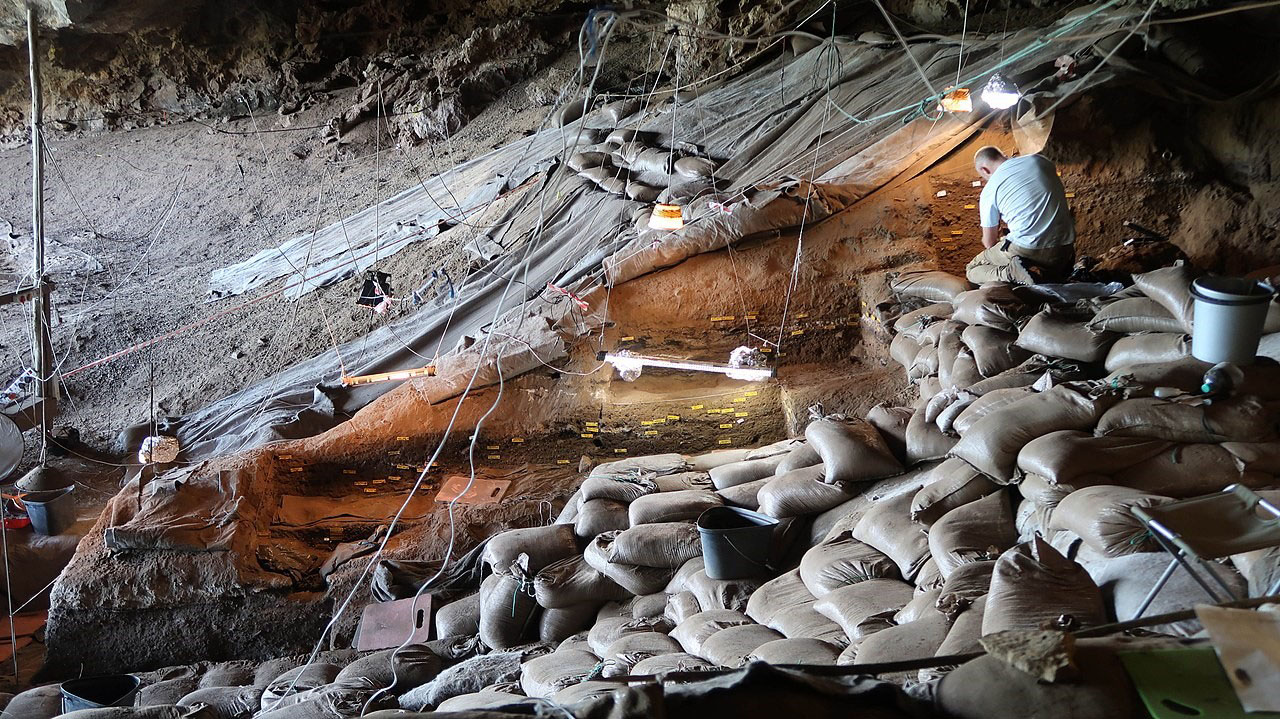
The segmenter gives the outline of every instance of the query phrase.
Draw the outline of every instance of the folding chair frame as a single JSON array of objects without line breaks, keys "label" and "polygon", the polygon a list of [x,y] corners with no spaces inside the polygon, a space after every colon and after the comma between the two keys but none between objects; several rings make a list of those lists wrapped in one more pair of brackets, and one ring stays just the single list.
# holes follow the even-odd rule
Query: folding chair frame
[{"label": "folding chair frame", "polygon": [[[1141,517],[1152,531],[1152,536],[1162,548],[1169,552],[1173,558],[1168,566],[1161,575],[1132,618],[1136,619],[1142,616],[1172,576],[1180,564],[1215,603],[1222,603],[1229,600],[1222,599],[1196,570],[1190,560],[1194,558],[1221,589],[1228,599],[1237,600],[1241,598],[1235,595],[1220,576],[1209,567],[1207,560],[1185,550],[1177,545],[1178,534],[1161,524],[1158,520]],[[1256,503],[1280,519],[1280,509],[1255,494]],[[1266,594],[1273,595],[1280,591],[1280,578],[1278,578]],[[1223,493],[1237,493],[1238,485],[1233,484],[1224,489]]]}]

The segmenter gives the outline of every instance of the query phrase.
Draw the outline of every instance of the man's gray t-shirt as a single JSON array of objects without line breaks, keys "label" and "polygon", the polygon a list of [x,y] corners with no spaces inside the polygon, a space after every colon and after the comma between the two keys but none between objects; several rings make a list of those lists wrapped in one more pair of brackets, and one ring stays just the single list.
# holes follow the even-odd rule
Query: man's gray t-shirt
[{"label": "man's gray t-shirt", "polygon": [[1002,218],[1009,228],[1008,240],[1019,246],[1036,249],[1072,244],[1075,239],[1074,218],[1068,206],[1064,190],[1053,163],[1039,154],[1009,158],[998,167],[982,190],[979,203],[981,227],[998,227]]}]

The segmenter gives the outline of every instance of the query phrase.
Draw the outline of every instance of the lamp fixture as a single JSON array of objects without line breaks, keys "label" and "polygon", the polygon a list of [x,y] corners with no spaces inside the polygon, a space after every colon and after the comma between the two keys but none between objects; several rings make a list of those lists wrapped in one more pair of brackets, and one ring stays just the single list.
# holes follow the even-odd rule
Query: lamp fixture
[{"label": "lamp fixture", "polygon": [[340,381],[342,387],[349,387],[365,385],[388,381],[399,381],[419,377],[435,376],[437,370],[433,364],[424,367],[365,375],[354,376],[342,375]]},{"label": "lamp fixture", "polygon": [[733,366],[732,362],[726,365],[694,360],[679,360],[645,356],[624,350],[614,352],[600,352],[597,356],[598,360],[612,364],[624,380],[633,381],[640,375],[643,367],[656,367],[672,369],[710,372],[723,374],[733,379],[745,381],[764,381],[776,376],[776,370],[766,367]]},{"label": "lamp fixture", "polygon": [[678,230],[684,227],[682,207],[678,204],[658,203],[654,207],[649,220],[649,228],[659,230]]},{"label": "lamp fixture", "polygon": [[952,112],[971,112],[973,107],[970,89],[961,87],[962,88],[953,88],[944,94],[939,102],[939,106],[943,111]]},{"label": "lamp fixture", "polygon": [[981,97],[984,102],[994,109],[1006,109],[1016,104],[1021,98],[1021,94],[1018,88],[1014,83],[1001,73],[997,72],[992,75],[982,90]]}]

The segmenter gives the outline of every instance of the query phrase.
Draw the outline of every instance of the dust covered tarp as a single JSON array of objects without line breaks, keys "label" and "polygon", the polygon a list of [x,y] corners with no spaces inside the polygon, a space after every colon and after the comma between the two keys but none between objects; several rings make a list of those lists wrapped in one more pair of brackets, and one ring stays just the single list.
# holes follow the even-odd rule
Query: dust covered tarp
[{"label": "dust covered tarp", "polygon": [[[1137,13],[1107,5],[1077,9],[1047,33],[1032,30],[966,42],[962,47],[950,41],[912,43],[908,58],[901,46],[834,38],[798,56],[783,53],[740,75],[614,124],[602,111],[495,150],[341,221],[213,273],[210,290],[221,296],[251,291],[272,282],[288,282],[292,297],[356,273],[376,261],[483,211],[496,196],[522,193],[494,227],[475,240],[476,269],[461,288],[455,306],[421,310],[318,357],[308,359],[178,420],[173,426],[188,460],[224,454],[278,440],[311,436],[333,426],[396,385],[391,382],[341,389],[338,356],[359,357],[344,368],[350,376],[423,366],[432,357],[455,368],[427,393],[433,402],[456,395],[467,385],[480,352],[476,341],[497,316],[521,310],[504,321],[528,330],[527,317],[540,316],[570,341],[585,325],[564,320],[577,309],[566,296],[543,289],[549,282],[582,295],[602,281],[615,284],[749,238],[774,235],[828,218],[884,185],[920,171],[973,135],[983,116],[937,115],[915,66],[917,62],[938,89],[955,80],[959,58],[962,81],[977,87],[1000,59],[1016,59],[1018,68],[1046,68],[1056,56],[1087,46],[1051,40],[1056,33],[1088,36],[1118,29]],[[719,166],[702,184],[648,170],[632,172],[632,178],[686,204],[686,227],[679,232],[654,232],[635,219],[649,204],[611,193],[559,165],[569,153],[595,149],[615,125],[636,130],[653,148],[679,147],[683,153],[708,158]],[[526,355],[509,369],[532,369],[532,345],[525,337],[484,348],[495,357]],[[1059,95],[1078,90],[1082,79],[1055,86]],[[1086,79],[1091,85],[1113,78],[1106,68]],[[454,362],[446,356],[468,352],[475,356]]]}]

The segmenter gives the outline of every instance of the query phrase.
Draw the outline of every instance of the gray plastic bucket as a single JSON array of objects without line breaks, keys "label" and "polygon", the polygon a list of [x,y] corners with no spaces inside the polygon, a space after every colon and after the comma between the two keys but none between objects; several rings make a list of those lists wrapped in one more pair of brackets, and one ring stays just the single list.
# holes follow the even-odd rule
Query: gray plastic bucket
[{"label": "gray plastic bucket", "polygon": [[72,486],[59,489],[31,492],[24,495],[22,499],[34,531],[38,534],[52,536],[59,534],[74,524],[76,518]]},{"label": "gray plastic bucket", "polygon": [[1238,365],[1252,364],[1255,358],[1269,306],[1274,291],[1268,286],[1257,281],[1228,277],[1202,277],[1193,281],[1190,290],[1194,300],[1194,312],[1192,342],[1192,355],[1197,359],[1212,364],[1228,362]]},{"label": "gray plastic bucket", "polygon": [[704,511],[697,520],[703,552],[705,572],[710,579],[727,580],[754,577],[768,573],[768,563],[774,530],[778,523],[776,519],[759,513],[732,507],[716,507]]},{"label": "gray plastic bucket", "polygon": [[99,708],[132,706],[141,683],[138,677],[130,674],[121,674],[68,680],[60,685],[62,700],[62,710],[64,714],[74,711]]}]

